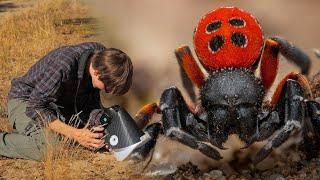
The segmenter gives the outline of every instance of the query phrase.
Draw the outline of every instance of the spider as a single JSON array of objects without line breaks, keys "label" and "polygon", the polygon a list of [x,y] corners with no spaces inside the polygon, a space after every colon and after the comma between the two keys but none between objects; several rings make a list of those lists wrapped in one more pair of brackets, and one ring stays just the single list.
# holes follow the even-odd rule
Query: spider
[{"label": "spider", "polygon": [[[205,155],[216,160],[223,159],[218,151],[206,142],[210,143],[217,148],[224,149],[223,143],[227,140],[229,135],[235,134],[247,144],[242,148],[248,148],[253,142],[268,140],[262,149],[257,153],[253,159],[254,164],[258,163],[267,157],[273,149],[278,147],[286,141],[294,130],[302,131],[304,138],[304,144],[308,157],[318,156],[320,128],[319,104],[313,99],[308,80],[304,75],[308,74],[310,66],[310,58],[296,47],[281,37],[275,37],[264,39],[262,30],[257,20],[247,12],[235,7],[223,7],[214,10],[203,16],[194,31],[194,43],[195,51],[201,64],[207,72],[207,76],[201,69],[192,55],[190,48],[186,46],[179,47],[175,50],[184,86],[196,106],[188,105],[177,87],[171,87],[163,91],[159,106],[152,104],[145,105],[138,114],[140,118],[149,119],[158,109],[162,115],[162,128],[165,135],[203,153]],[[301,73],[292,72],[283,78],[277,87],[269,103],[264,103],[265,95],[272,85],[276,77],[279,64],[278,57],[279,53],[296,64],[301,68]],[[194,86],[200,89],[200,102],[196,97]],[[260,77],[255,77],[255,72],[260,63]]]}]

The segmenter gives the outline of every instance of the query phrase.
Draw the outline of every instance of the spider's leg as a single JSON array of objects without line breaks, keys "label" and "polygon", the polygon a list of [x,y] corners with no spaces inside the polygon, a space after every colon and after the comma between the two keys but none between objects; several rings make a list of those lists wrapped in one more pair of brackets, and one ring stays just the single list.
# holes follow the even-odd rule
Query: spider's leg
[{"label": "spider's leg", "polygon": [[[283,94],[281,94],[284,88],[284,87],[288,80],[293,80],[297,81],[302,88],[304,92],[304,97],[308,99],[313,99],[311,88],[311,87],[308,80],[307,79],[304,75],[292,72],[290,73],[282,79],[277,87],[270,103],[271,103],[271,106],[275,107],[279,102],[282,95]],[[280,112],[279,114],[281,114]]]},{"label": "spider's leg", "polygon": [[308,118],[306,118],[304,126],[305,127],[303,132],[304,138],[304,146],[308,160],[316,157],[319,155],[320,147],[320,139],[319,141],[320,135],[320,105],[318,102],[314,101],[307,101],[306,104],[307,104]]},{"label": "spider's leg", "polygon": [[255,164],[258,163],[264,159],[272,152],[273,148],[277,148],[287,140],[293,130],[301,128],[301,124],[305,117],[305,105],[303,101],[305,95],[302,87],[297,81],[288,79],[286,82],[281,92],[281,97],[276,106],[275,109],[278,112],[280,120],[280,122],[285,124],[276,133],[272,138],[268,140],[267,144],[259,151],[253,161]]},{"label": "spider's leg", "polygon": [[305,75],[307,75],[308,74],[310,69],[311,61],[308,55],[307,55],[300,49],[295,46],[291,43],[284,39],[280,37],[272,37],[271,39],[277,43],[278,43],[279,49],[282,55],[294,63],[301,68],[301,73]]},{"label": "spider's leg", "polygon": [[196,61],[193,56],[189,47],[187,46],[181,46],[175,50],[175,54],[179,65],[180,67],[180,72],[182,80],[183,85],[190,97],[193,102],[195,103],[196,99],[196,94],[194,88],[195,84],[198,88],[202,86],[204,82],[205,77],[203,73],[197,64]]},{"label": "spider's leg", "polygon": [[159,134],[160,133],[161,133],[162,128],[160,123],[154,123],[145,127],[143,131],[149,134],[151,138],[147,143],[135,150],[131,156],[131,157],[136,159],[139,160],[143,160],[149,153],[154,147],[156,143],[157,138]]},{"label": "spider's leg", "polygon": [[172,128],[167,131],[167,136],[168,136],[173,139],[178,141],[179,142],[192,148],[193,149],[198,150],[205,155],[213,159],[218,160],[222,159],[222,158],[219,152],[211,146],[204,143],[200,141],[194,136],[186,132],[181,129]]},{"label": "spider's leg", "polygon": [[275,79],[277,74],[279,61],[278,58],[279,52],[289,60],[293,62],[301,68],[301,73],[304,74],[308,74],[310,67],[311,62],[309,57],[301,50],[290,43],[284,39],[279,37],[274,37],[266,40],[265,45],[261,59],[261,66],[260,70],[261,78],[263,82],[265,89],[269,89],[273,83]]},{"label": "spider's leg", "polygon": [[160,111],[157,104],[155,103],[151,103],[143,106],[136,114],[134,118],[139,128],[142,129],[148,124],[154,114],[154,113],[158,113]]},{"label": "spider's leg", "polygon": [[277,43],[274,41],[269,39],[267,40],[266,40],[263,52],[261,59],[261,65],[260,72],[262,81],[265,88],[265,89],[269,89],[272,85],[276,77],[278,71],[279,59],[278,61],[279,48],[277,47]]},{"label": "spider's leg", "polygon": [[314,133],[318,136],[320,136],[320,104],[318,102],[314,101],[307,101],[308,115],[309,115],[311,119],[310,119],[312,124],[315,129],[314,128]]},{"label": "spider's leg", "polygon": [[280,118],[279,120],[279,115],[277,111],[273,111],[271,112],[264,112],[258,116],[257,127],[256,133],[252,138],[247,141],[245,146],[241,149],[243,149],[247,148],[255,142],[258,141],[262,141],[268,138],[280,127],[281,123]]},{"label": "spider's leg", "polygon": [[162,128],[160,123],[154,123],[147,126],[146,126],[150,121],[154,113],[158,113],[160,111],[157,104],[155,103],[151,103],[143,106],[136,114],[134,118],[137,125],[140,129],[143,129],[143,132],[149,134],[150,138],[151,137],[149,141],[147,142],[142,146],[137,149],[131,154],[131,158],[133,158],[137,160],[143,160],[155,146],[158,135],[161,131],[161,127]]},{"label": "spider's leg", "polygon": [[259,134],[257,140],[257,141],[261,141],[266,139],[270,137],[281,125],[281,121],[279,117],[279,115],[277,111],[272,111],[269,115],[266,121],[260,121],[258,127],[259,125]]},{"label": "spider's leg", "polygon": [[[201,137],[199,136],[201,135],[195,136],[191,134],[198,134],[194,132],[202,133],[201,126],[195,127],[194,125],[194,129],[191,129],[190,125],[196,122],[192,113],[189,109],[182,96],[179,90],[175,86],[165,90],[162,95],[160,101],[160,108],[162,112],[162,119],[164,130],[165,135],[173,139],[194,149],[198,150],[207,156],[213,159],[218,160],[222,158],[217,150],[210,146],[202,142],[201,143],[202,137],[206,137],[203,133]],[[189,129],[192,132],[188,132]]]}]

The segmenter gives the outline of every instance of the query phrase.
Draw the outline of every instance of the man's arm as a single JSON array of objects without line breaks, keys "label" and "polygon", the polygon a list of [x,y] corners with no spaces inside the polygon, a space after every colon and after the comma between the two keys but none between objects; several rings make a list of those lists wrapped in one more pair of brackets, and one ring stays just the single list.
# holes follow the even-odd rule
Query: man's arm
[{"label": "man's arm", "polygon": [[95,127],[91,132],[90,130],[85,128],[81,129],[78,129],[68,125],[64,123],[58,119],[54,120],[49,123],[49,128],[58,133],[75,140],[81,144],[83,146],[92,149],[98,148],[104,145],[104,140],[102,140],[104,128],[102,127]]},{"label": "man's arm", "polygon": [[27,101],[26,115],[33,119],[36,119],[43,122],[44,124],[49,126],[52,130],[77,141],[82,145],[89,148],[94,148],[99,147],[103,140],[100,140],[101,136],[101,128],[94,129],[97,132],[92,132],[87,129],[77,129],[64,123],[58,119],[55,104],[59,96],[58,91],[60,87],[62,82],[66,81],[70,78],[71,68],[72,65],[70,63],[73,61],[68,61],[68,59],[73,58],[69,53],[60,52],[65,54],[54,58],[58,58],[49,65],[45,67],[45,71],[41,79],[35,86],[35,87],[31,93],[28,102]]},{"label": "man's arm", "polygon": [[28,99],[27,104],[26,111],[26,115],[32,119],[41,121],[45,125],[46,125],[53,120],[58,119],[57,111],[57,107],[55,104],[58,100],[59,95],[58,91],[63,81],[67,81],[70,75],[71,69],[70,64],[68,64],[68,61],[62,59],[58,59],[51,64],[46,65],[44,71],[43,75],[39,81],[37,82]]}]

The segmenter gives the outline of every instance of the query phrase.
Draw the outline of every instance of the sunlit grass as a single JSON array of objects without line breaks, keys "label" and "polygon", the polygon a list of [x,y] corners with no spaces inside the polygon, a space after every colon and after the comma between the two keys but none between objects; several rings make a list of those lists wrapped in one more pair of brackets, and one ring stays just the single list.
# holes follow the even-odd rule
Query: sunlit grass
[{"label": "sunlit grass", "polygon": [[57,0],[42,0],[36,2],[35,5],[11,13],[7,13],[1,16],[0,21],[0,80],[1,84],[0,93],[0,117],[4,118],[6,114],[6,108],[7,96],[10,86],[11,80],[15,77],[23,75],[30,68],[32,64],[51,50],[60,46],[69,44],[73,44],[85,41],[89,41],[93,39],[91,36],[93,31],[93,26],[89,24],[75,23],[64,23],[66,20],[87,18],[87,9],[84,5],[77,1]]},{"label": "sunlit grass", "polygon": [[[87,10],[86,6],[77,1],[57,0],[41,0],[27,7],[13,12],[2,14],[0,20],[0,83],[0,130],[10,131],[6,115],[6,111],[7,95],[10,88],[11,80],[16,77],[21,76],[40,58],[53,49],[69,44],[74,44],[86,41],[90,41],[94,40],[93,34],[93,25],[87,21]],[[73,162],[82,158],[89,158],[91,153],[79,147],[74,147],[69,145],[69,140],[65,140],[54,143],[50,143],[50,136],[47,136],[48,143],[43,164],[44,168],[43,174],[46,179],[70,179],[81,176],[79,172],[82,168],[73,168]],[[24,3],[28,1],[19,0],[18,3]]]}]

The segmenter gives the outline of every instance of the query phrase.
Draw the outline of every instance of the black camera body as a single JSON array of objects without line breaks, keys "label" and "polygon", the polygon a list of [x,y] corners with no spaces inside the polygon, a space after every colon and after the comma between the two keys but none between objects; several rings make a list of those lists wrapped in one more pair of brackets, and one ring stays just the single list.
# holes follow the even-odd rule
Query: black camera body
[{"label": "black camera body", "polygon": [[126,110],[118,105],[116,105],[108,108],[104,108],[104,112],[100,119],[100,123],[105,127],[105,142],[112,150],[114,154],[119,161],[123,160],[131,154],[131,152],[145,144],[152,137],[147,133],[143,133],[138,127],[134,120]]}]

